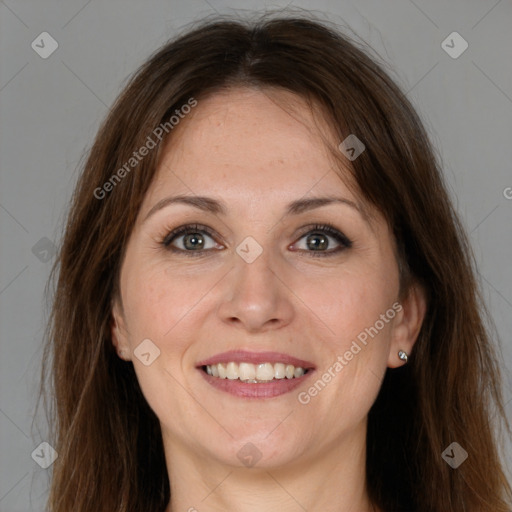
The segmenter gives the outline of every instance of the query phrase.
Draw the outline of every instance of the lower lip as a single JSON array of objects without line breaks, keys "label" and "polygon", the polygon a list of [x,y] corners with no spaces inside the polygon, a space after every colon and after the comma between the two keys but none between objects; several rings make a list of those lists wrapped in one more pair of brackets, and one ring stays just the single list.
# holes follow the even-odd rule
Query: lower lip
[{"label": "lower lip", "polygon": [[237,379],[223,379],[211,376],[201,369],[198,369],[208,383],[217,389],[231,394],[238,397],[249,398],[272,398],[290,392],[302,384],[314,371],[310,370],[306,374],[300,377],[291,379],[277,379],[264,383],[245,383]]}]

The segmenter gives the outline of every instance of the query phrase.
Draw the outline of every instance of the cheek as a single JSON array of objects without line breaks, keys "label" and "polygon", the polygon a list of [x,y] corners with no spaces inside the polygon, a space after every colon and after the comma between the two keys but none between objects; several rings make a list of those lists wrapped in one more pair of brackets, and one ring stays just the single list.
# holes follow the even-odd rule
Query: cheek
[{"label": "cheek", "polygon": [[312,385],[306,392],[328,418],[330,410],[339,410],[351,418],[362,418],[367,412],[376,398],[386,369],[393,322],[396,312],[393,307],[398,289],[391,272],[370,271],[367,267],[365,271],[350,273],[346,272],[338,277],[322,281],[310,288],[313,309],[329,328],[324,330],[322,349],[322,364]]},{"label": "cheek", "polygon": [[396,299],[397,287],[384,273],[367,271],[358,272],[345,272],[341,275],[321,280],[315,283],[310,283],[307,294],[307,305],[323,320],[333,338],[337,349],[341,350],[361,333],[375,325],[376,321],[378,331],[385,335],[390,333],[391,323],[380,320],[381,315],[385,315]]},{"label": "cheek", "polygon": [[194,325],[200,325],[196,318],[201,306],[200,300],[212,285],[207,286],[209,280],[205,277],[200,281],[175,273],[171,276],[162,266],[140,265],[130,267],[127,265],[123,283],[124,302],[129,334],[129,341],[132,351],[136,351],[142,340],[148,339],[155,343],[160,353],[148,367],[138,360],[135,353],[132,358],[137,378],[143,394],[151,408],[160,419],[165,418],[166,423],[175,423],[178,431],[182,425],[168,412],[175,410],[183,411],[190,399],[182,387],[186,385],[187,370],[184,366],[184,360],[194,338],[192,330]]},{"label": "cheek", "polygon": [[179,329],[174,328],[189,316],[201,311],[202,300],[215,283],[215,279],[210,275],[193,276],[187,275],[182,272],[173,272],[161,265],[156,266],[140,266],[136,272],[127,273],[124,290],[126,298],[126,310],[131,320],[131,332],[150,337],[149,334],[163,341],[178,334]]},{"label": "cheek", "polygon": [[386,369],[393,322],[395,311],[392,307],[395,298],[383,285],[374,279],[355,276],[346,276],[340,281],[331,281],[316,289],[315,293],[319,309],[315,310],[329,328],[322,338],[321,349],[322,363],[317,370],[317,375],[301,397],[303,403],[309,400],[317,415],[332,423],[332,429],[340,429],[339,418],[343,417],[347,427],[363,419],[368,412],[377,397]]}]

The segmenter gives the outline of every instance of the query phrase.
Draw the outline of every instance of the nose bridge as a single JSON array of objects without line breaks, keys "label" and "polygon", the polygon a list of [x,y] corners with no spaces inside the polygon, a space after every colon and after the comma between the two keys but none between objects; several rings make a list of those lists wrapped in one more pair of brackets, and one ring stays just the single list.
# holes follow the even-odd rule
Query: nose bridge
[{"label": "nose bridge", "polygon": [[[277,279],[274,268],[278,265],[277,259],[271,246],[269,236],[262,242],[266,245],[262,245],[253,237],[248,235],[236,248],[234,279],[236,283],[235,292],[238,296],[260,301],[263,306],[264,302],[274,301],[276,293],[279,293],[277,289]],[[258,239],[262,240],[261,235]]]},{"label": "nose bridge", "polygon": [[291,319],[293,311],[289,293],[279,277],[280,260],[271,244],[272,236],[264,237],[260,235],[261,244],[252,236],[248,236],[239,243],[234,254],[234,271],[230,273],[228,291],[219,309],[219,313],[224,321],[239,321],[248,330],[257,330],[271,324],[280,325],[288,323]]}]

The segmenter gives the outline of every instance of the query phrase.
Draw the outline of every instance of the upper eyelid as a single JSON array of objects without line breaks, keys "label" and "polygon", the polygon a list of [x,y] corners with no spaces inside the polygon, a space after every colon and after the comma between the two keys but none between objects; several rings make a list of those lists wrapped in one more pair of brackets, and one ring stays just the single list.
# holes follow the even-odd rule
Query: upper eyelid
[{"label": "upper eyelid", "polygon": [[[170,245],[173,240],[183,236],[191,232],[203,232],[215,240],[215,234],[213,229],[205,225],[198,223],[189,223],[177,227],[169,231],[162,240],[162,243],[166,246]],[[337,243],[348,245],[352,245],[352,241],[345,235],[343,231],[328,223],[317,222],[315,223],[311,223],[299,229],[299,232],[297,241],[299,240],[309,233],[316,231],[325,231],[329,237],[336,238],[336,233],[329,233],[328,230],[335,230],[341,237],[347,240],[337,240]]]},{"label": "upper eyelid", "polygon": [[211,237],[214,238],[215,236],[214,230],[206,226],[202,225],[198,223],[191,223],[179,226],[171,230],[167,231],[162,241],[164,242],[171,237],[175,237],[182,236],[191,232],[204,232]]}]

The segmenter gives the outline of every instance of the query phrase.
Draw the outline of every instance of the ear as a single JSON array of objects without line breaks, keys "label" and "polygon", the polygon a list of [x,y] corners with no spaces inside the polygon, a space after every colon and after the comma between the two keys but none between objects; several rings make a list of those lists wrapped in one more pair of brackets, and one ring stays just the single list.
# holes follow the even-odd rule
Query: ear
[{"label": "ear", "polygon": [[410,286],[406,299],[400,303],[401,307],[393,321],[392,334],[392,340],[390,346],[390,351],[388,357],[388,367],[395,368],[405,364],[398,356],[398,351],[403,351],[410,356],[420,331],[425,315],[427,307],[427,303],[425,291],[417,282]]},{"label": "ear", "polygon": [[111,321],[111,336],[112,342],[120,358],[126,361],[131,361],[131,352],[127,334],[126,324],[123,309],[118,299],[115,299],[112,304]]}]

